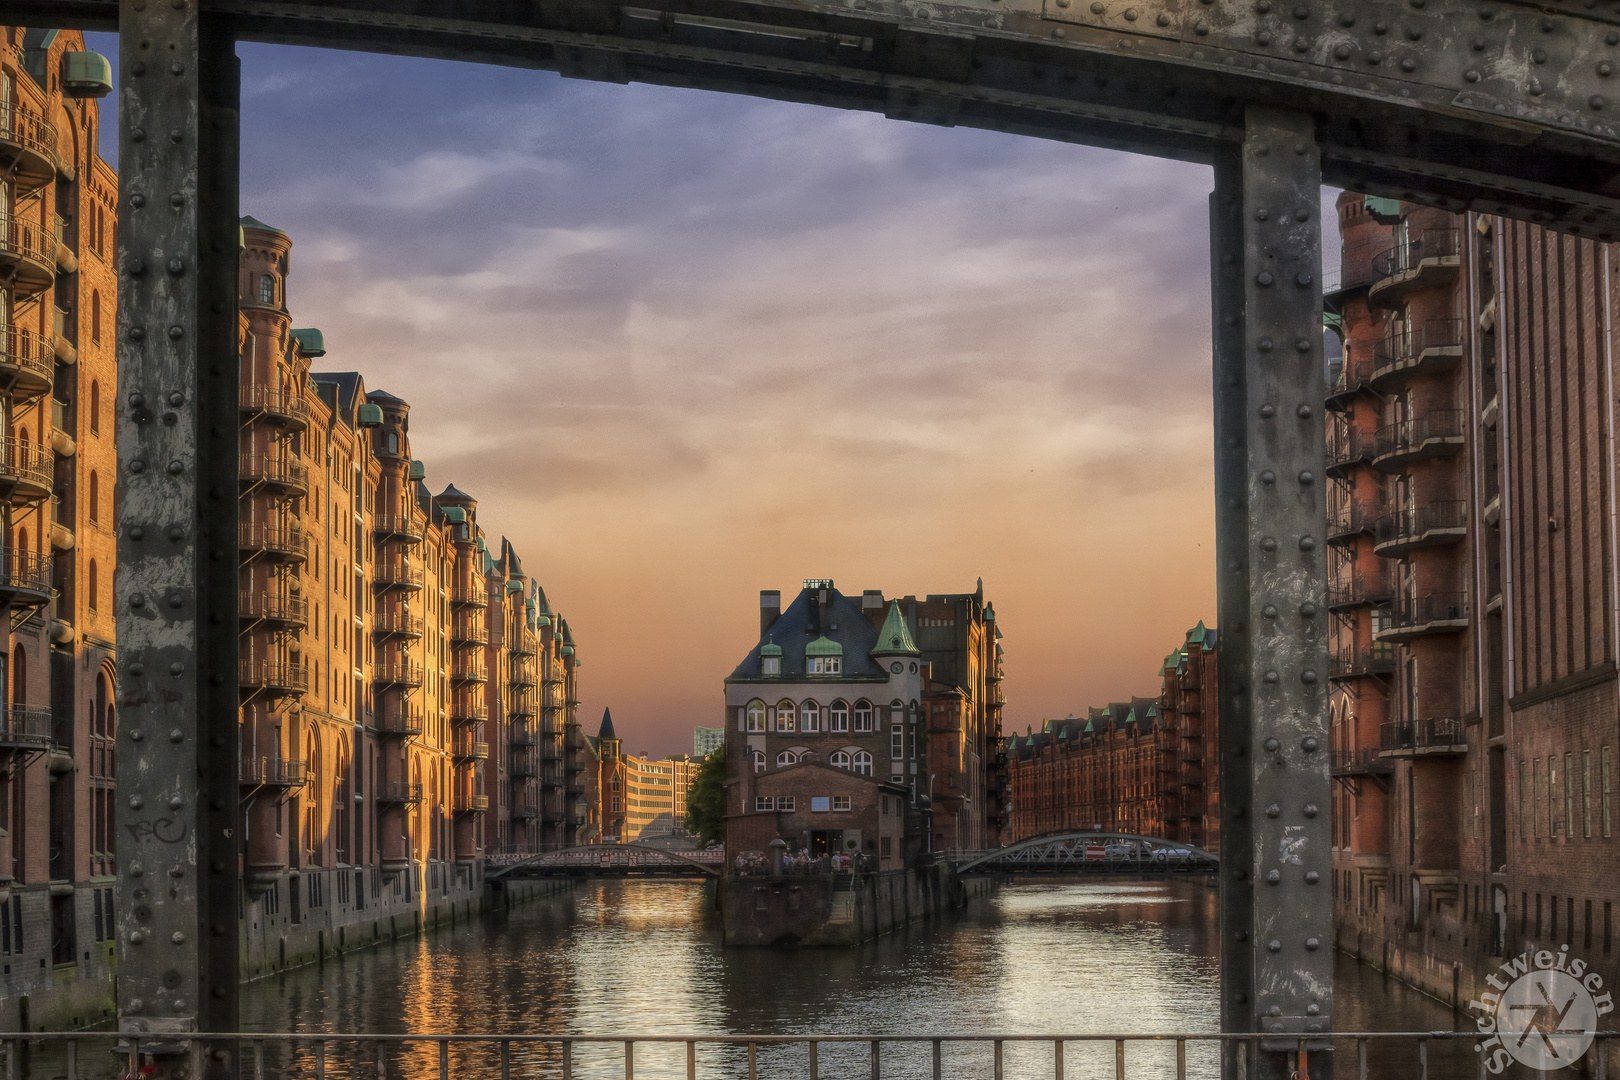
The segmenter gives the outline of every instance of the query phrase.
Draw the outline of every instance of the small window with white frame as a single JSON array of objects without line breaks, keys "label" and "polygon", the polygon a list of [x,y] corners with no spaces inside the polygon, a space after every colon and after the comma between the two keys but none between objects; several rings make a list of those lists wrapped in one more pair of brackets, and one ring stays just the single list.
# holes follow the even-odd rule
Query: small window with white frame
[{"label": "small window with white frame", "polygon": [[754,802],[754,808],[756,812],[769,812],[775,809],[775,800],[769,796],[756,796]]},{"label": "small window with white frame", "polygon": [[792,765],[796,763],[798,759],[797,755],[791,750],[783,750],[776,756],[776,764],[778,768]]},{"label": "small window with white frame", "polygon": [[851,800],[849,795],[835,795],[831,797],[831,808],[833,812],[847,812],[851,810]]},{"label": "small window with white frame", "polygon": [[800,704],[799,727],[800,731],[813,733],[819,730],[819,706],[815,701],[807,700]]},{"label": "small window with white frame", "polygon": [[806,674],[818,675],[841,674],[841,666],[842,658],[835,656],[828,656],[824,657],[811,657],[807,659],[808,670]]},{"label": "small window with white frame", "polygon": [[766,704],[761,700],[756,699],[748,704],[746,714],[746,731],[750,733],[762,733],[766,731]]},{"label": "small window with white frame", "polygon": [[795,796],[789,795],[776,796],[776,809],[779,811],[795,811]]},{"label": "small window with white frame", "polygon": [[790,733],[796,730],[796,710],[793,702],[784,700],[778,704],[776,712],[776,731],[780,733]]},{"label": "small window with white frame", "polygon": [[869,702],[863,700],[857,702],[854,709],[854,732],[859,733],[869,733],[874,730],[873,723],[874,710]]},{"label": "small window with white frame", "polygon": [[777,656],[767,656],[762,658],[762,674],[768,676],[773,676],[780,675],[781,671],[781,658]]},{"label": "small window with white frame", "polygon": [[751,754],[754,765],[754,771],[761,774],[766,768],[766,757],[764,753],[758,749],[754,749]]},{"label": "small window with white frame", "polygon": [[855,754],[853,760],[853,771],[860,775],[869,776],[873,775],[873,758],[869,752],[862,750]]},{"label": "small window with white frame", "polygon": [[844,769],[849,769],[851,764],[851,758],[849,753],[842,750],[832,752],[829,759],[829,763],[832,767]]},{"label": "small window with white frame", "polygon": [[894,724],[891,728],[891,760],[900,760],[904,758],[905,739],[903,724]]},{"label": "small window with white frame", "polygon": [[833,733],[847,733],[849,729],[849,711],[848,706],[842,699],[832,703],[829,710],[829,731]]}]

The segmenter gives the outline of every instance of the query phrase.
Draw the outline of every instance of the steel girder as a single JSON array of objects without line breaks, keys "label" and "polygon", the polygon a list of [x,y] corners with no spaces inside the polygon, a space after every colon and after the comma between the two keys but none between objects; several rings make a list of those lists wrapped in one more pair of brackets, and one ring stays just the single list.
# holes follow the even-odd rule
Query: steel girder
[{"label": "steel girder", "polygon": [[[1620,5],[1571,0],[1536,5],[1490,0],[660,0],[336,0],[302,4],[269,0],[202,0],[203,10],[242,39],[420,55],[554,70],[578,78],[680,85],[876,111],[901,119],[989,128],[1208,162],[1219,144],[1240,141],[1247,105],[1268,104],[1308,111],[1318,124],[1327,183],[1443,206],[1519,216],[1557,229],[1606,239],[1620,237],[1620,95],[1611,86],[1620,57]],[[115,0],[13,0],[13,21],[115,30]]]}]

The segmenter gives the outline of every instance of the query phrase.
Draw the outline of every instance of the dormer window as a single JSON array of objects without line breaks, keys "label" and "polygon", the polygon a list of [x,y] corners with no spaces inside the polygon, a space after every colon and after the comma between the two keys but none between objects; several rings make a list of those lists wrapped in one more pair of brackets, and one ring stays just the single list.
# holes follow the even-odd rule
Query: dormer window
[{"label": "dormer window", "polygon": [[780,657],[762,657],[762,674],[769,676],[780,675],[781,661]]},{"label": "dormer window", "polygon": [[833,656],[808,658],[808,666],[807,673],[814,675],[828,675],[841,673],[841,657]]}]

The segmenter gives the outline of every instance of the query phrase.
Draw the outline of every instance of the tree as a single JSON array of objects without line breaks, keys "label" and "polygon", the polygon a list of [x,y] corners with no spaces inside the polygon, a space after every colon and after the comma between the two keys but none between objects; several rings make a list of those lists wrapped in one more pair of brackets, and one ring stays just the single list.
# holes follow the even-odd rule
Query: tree
[{"label": "tree", "polygon": [[722,747],[708,753],[699,769],[687,794],[685,826],[688,833],[698,836],[705,846],[715,842],[723,842],[725,835],[725,751]]}]

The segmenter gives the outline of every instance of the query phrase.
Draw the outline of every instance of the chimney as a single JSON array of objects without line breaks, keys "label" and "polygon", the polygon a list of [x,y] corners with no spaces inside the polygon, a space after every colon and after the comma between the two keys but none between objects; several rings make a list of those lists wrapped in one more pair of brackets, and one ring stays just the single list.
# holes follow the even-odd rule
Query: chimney
[{"label": "chimney", "polygon": [[779,590],[762,590],[760,594],[760,637],[764,637],[773,623],[778,619],[781,613],[781,594]]},{"label": "chimney", "polygon": [[877,610],[881,612],[885,607],[881,590],[863,590],[861,606],[864,611]]}]

